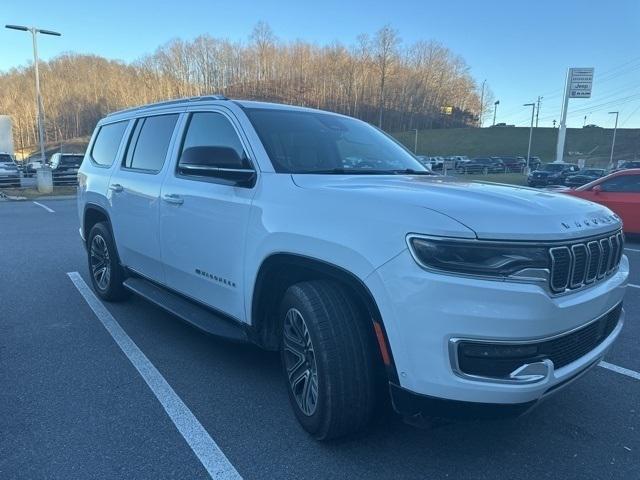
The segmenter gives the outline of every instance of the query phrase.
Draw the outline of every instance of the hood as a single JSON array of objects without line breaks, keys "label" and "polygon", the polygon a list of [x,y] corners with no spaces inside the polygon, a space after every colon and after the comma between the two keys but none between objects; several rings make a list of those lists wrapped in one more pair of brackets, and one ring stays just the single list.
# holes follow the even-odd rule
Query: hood
[{"label": "hood", "polygon": [[[431,209],[458,221],[473,231],[479,239],[512,240],[563,240],[600,234],[622,227],[619,218],[603,206],[564,194],[506,185],[483,182],[464,182],[441,177],[405,176],[315,175],[300,174],[292,176],[294,183],[301,188],[328,190],[336,194],[373,196],[398,203]],[[429,234],[429,226],[425,225],[423,232],[406,232]]]}]

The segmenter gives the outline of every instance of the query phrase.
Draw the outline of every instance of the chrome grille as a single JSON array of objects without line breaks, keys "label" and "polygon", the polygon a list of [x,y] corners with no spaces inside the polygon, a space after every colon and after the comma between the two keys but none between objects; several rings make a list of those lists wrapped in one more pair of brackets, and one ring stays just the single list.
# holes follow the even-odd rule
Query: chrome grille
[{"label": "chrome grille", "polygon": [[614,271],[618,266],[622,257],[624,246],[624,237],[620,231],[612,235],[603,236],[549,249],[551,261],[550,288],[555,293],[561,293],[565,291],[580,288],[595,281],[602,279]]}]

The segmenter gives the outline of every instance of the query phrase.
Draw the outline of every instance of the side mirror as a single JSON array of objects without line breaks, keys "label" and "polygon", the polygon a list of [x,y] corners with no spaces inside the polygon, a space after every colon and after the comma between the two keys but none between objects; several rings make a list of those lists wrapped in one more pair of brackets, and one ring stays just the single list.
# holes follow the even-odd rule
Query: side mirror
[{"label": "side mirror", "polygon": [[246,158],[240,157],[235,149],[229,147],[215,146],[198,146],[188,148],[183,151],[178,165],[178,169],[182,174],[224,179],[239,185],[246,186],[252,186],[255,179],[255,171],[251,166]]},{"label": "side mirror", "polygon": [[602,193],[602,189],[601,185],[595,185],[591,190],[595,193],[593,194],[599,195],[601,191]]}]

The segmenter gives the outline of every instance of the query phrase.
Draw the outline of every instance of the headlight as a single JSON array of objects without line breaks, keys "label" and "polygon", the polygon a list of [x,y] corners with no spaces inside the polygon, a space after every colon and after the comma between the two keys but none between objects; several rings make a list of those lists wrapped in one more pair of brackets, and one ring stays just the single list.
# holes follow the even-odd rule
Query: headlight
[{"label": "headlight", "polygon": [[515,243],[506,243],[449,239],[440,239],[426,238],[414,236],[409,238],[409,242],[414,258],[423,268],[455,273],[497,277],[506,277],[526,269],[548,269],[550,265],[550,259],[547,247],[532,245],[519,245]]}]

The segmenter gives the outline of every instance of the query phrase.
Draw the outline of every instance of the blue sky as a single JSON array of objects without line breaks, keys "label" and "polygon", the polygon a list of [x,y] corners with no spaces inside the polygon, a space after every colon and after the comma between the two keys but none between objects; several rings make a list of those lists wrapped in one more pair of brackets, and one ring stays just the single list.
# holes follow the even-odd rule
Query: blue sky
[{"label": "blue sky", "polygon": [[[523,105],[543,95],[539,126],[551,126],[553,119],[559,120],[562,88],[567,67],[595,67],[593,98],[570,100],[568,126],[582,126],[586,114],[588,123],[612,127],[614,118],[606,112],[619,110],[621,127],[640,127],[640,0],[597,1],[593,0],[479,1],[475,0],[361,1],[330,0],[307,2],[299,0],[222,2],[210,0],[153,1],[149,0],[133,1],[111,0],[98,3],[85,0],[3,0],[0,22],[31,25],[61,31],[62,37],[43,37],[40,43],[41,56],[46,59],[66,51],[97,54],[130,62],[173,38],[190,39],[202,33],[244,41],[259,20],[267,21],[281,40],[301,39],[321,44],[337,40],[350,45],[361,32],[372,33],[387,22],[397,29],[405,46],[419,39],[436,39],[466,59],[478,83],[485,79],[500,103],[496,121],[528,125],[530,113]],[[26,33],[0,29],[0,72],[30,62],[32,46]]]}]

